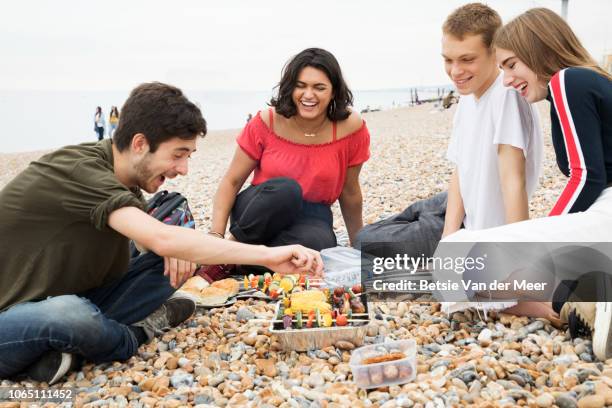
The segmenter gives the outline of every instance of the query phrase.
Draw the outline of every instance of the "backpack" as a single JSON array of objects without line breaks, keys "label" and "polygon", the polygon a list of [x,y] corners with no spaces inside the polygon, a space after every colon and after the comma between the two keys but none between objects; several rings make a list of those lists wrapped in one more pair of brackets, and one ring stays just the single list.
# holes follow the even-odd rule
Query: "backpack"
[{"label": "backpack", "polygon": [[[186,197],[177,192],[169,192],[164,190],[157,193],[147,201],[146,212],[158,220],[166,224],[185,227],[195,229],[195,222]],[[130,243],[130,251],[132,258],[139,256],[140,252],[132,240]]]}]

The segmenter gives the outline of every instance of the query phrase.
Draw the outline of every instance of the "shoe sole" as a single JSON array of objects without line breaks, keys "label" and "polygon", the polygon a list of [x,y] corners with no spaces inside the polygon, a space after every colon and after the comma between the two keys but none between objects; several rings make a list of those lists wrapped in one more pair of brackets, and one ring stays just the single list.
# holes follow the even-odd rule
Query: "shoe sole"
[{"label": "shoe sole", "polygon": [[53,385],[66,375],[70,368],[72,364],[72,355],[68,353],[62,353],[62,357],[60,365],[54,377],[49,381],[49,385]]},{"label": "shoe sole", "polygon": [[[44,356],[26,371],[26,375],[35,381],[46,382],[50,385],[53,385],[63,378],[73,366],[73,362],[75,362],[72,355],[68,353],[61,353],[60,358],[59,365],[55,368],[53,372],[50,372],[45,369],[45,364],[52,363],[48,356]],[[48,377],[52,375],[52,378]]]},{"label": "shoe sole", "polygon": [[612,326],[612,302],[597,302],[596,305],[595,322],[593,334],[593,351],[596,357],[601,361],[607,360],[612,354],[611,345],[612,347]]}]

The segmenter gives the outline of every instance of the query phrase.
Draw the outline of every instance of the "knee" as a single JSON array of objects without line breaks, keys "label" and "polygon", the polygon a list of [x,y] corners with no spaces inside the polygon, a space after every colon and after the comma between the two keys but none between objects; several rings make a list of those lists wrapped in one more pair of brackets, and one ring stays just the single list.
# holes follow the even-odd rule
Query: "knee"
[{"label": "knee", "polygon": [[352,243],[351,244],[353,248],[357,249],[361,249],[361,244],[364,240],[367,241],[367,232],[366,230],[367,226],[364,226],[356,235]]},{"label": "knee", "polygon": [[325,232],[322,228],[317,231],[308,231],[303,234],[300,240],[299,244],[311,249],[318,251],[325,249],[330,248],[337,246],[337,242],[335,234],[331,228]]},{"label": "knee", "polygon": [[283,202],[296,207],[300,205],[302,201],[302,189],[299,183],[293,179],[284,177],[270,179],[266,183],[266,189],[269,190],[275,191],[276,193]]},{"label": "knee", "polygon": [[102,316],[102,314],[98,308],[87,299],[74,295],[65,295],[50,298],[44,302],[43,314],[46,321],[55,326],[77,329],[96,331]]}]

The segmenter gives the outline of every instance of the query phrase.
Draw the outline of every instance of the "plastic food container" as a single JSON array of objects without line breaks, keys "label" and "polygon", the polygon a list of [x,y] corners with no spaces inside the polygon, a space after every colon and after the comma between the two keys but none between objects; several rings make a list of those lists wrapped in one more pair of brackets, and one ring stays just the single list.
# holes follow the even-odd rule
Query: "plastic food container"
[{"label": "plastic food container", "polygon": [[[407,383],[415,379],[416,375],[416,341],[411,339],[409,340],[401,340],[366,346],[361,347],[353,351],[349,364],[351,368],[354,382],[361,388],[374,388]],[[378,356],[388,354],[394,352],[401,352],[406,356],[402,359],[365,365],[361,362],[368,357]]]},{"label": "plastic food container", "polygon": [[347,247],[339,247],[328,248],[321,251],[321,255],[324,266],[324,278],[329,287],[334,287],[339,286],[352,287],[353,285],[361,283],[361,251]]}]

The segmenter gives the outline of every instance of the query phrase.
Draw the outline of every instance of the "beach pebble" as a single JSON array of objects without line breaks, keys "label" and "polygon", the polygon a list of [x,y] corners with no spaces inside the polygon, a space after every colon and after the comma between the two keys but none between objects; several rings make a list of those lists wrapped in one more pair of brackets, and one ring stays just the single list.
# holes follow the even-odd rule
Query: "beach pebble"
[{"label": "beach pebble", "polygon": [[552,395],[548,393],[545,393],[538,396],[535,401],[538,407],[542,408],[546,408],[550,407],[555,403],[555,399]]},{"label": "beach pebble", "polygon": [[184,386],[190,387],[194,383],[193,375],[184,372],[180,370],[176,370],[170,378],[170,382],[174,388],[178,388]]},{"label": "beach pebble", "polygon": [[478,336],[478,341],[482,347],[487,347],[491,344],[492,338],[492,332],[490,329],[486,328],[482,330]]},{"label": "beach pebble", "polygon": [[221,373],[214,375],[210,376],[210,378],[208,380],[208,385],[212,386],[210,387],[215,387],[222,383],[225,379],[225,373],[221,372]]},{"label": "beach pebble", "polygon": [[560,408],[577,408],[577,403],[576,399],[571,396],[567,394],[560,394],[556,396],[555,400],[555,404]]},{"label": "beach pebble", "polygon": [[249,308],[245,307],[240,307],[236,313],[236,319],[237,321],[242,323],[247,322],[255,317],[255,315]]},{"label": "beach pebble", "polygon": [[317,373],[314,373],[309,375],[309,376],[305,378],[305,383],[309,385],[310,387],[315,388],[319,387],[325,384],[325,380],[322,375]]},{"label": "beach pebble", "polygon": [[351,350],[355,348],[354,344],[348,341],[340,340],[335,343],[336,347],[342,350]]},{"label": "beach pebble", "polygon": [[273,360],[265,359],[256,359],[255,364],[258,370],[264,375],[271,378],[275,377],[277,375],[278,371],[276,367],[275,363]]},{"label": "beach pebble", "polygon": [[589,395],[582,398],[578,401],[578,408],[601,408],[605,406],[605,399],[603,396],[599,395]]}]

